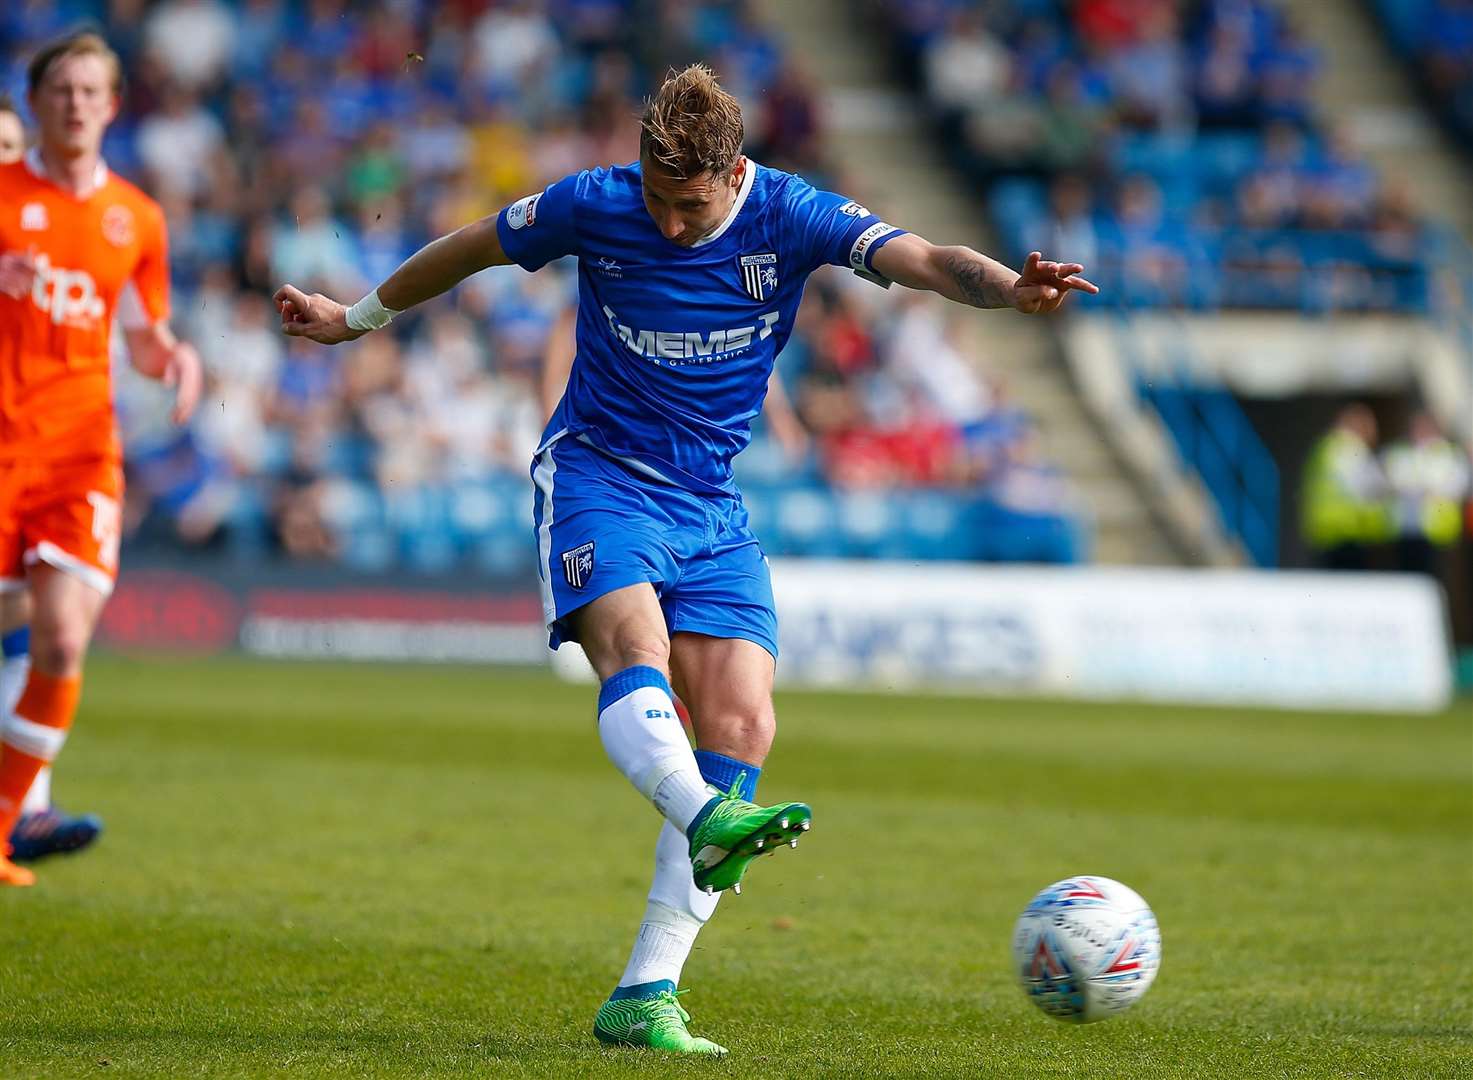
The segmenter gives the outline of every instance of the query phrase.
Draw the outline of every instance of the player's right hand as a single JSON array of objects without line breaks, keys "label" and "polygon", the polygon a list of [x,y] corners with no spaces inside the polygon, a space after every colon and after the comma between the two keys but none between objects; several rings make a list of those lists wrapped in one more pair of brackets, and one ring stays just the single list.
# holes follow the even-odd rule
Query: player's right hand
[{"label": "player's right hand", "polygon": [[14,251],[0,252],[0,291],[18,300],[23,299],[32,292],[37,266],[33,254]]},{"label": "player's right hand", "polygon": [[318,292],[308,296],[290,284],[284,284],[275,294],[274,299],[281,316],[283,332],[291,336],[305,337],[323,344],[333,344],[356,339],[367,331],[350,329],[346,322],[347,307]]}]

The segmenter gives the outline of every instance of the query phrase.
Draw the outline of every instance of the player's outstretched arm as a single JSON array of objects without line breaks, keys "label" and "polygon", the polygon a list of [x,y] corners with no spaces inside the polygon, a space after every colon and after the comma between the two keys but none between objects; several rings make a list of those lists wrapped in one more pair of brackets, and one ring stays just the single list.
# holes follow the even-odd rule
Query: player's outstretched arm
[{"label": "player's outstretched arm", "polygon": [[202,389],[202,367],[198,354],[190,344],[178,340],[164,321],[149,326],[125,329],[131,365],[142,374],[157,380],[175,390],[175,402],[171,417],[175,424],[186,424],[194,410]]},{"label": "player's outstretched arm", "polygon": [[966,246],[937,246],[912,233],[894,238],[872,256],[874,269],[886,278],[914,289],[931,291],[957,302],[980,308],[1011,308],[1030,315],[1056,311],[1070,291],[1098,293],[1098,287],[1080,276],[1084,268],[1081,264],[1045,261],[1039,251],[1031,252],[1021,273]]},{"label": "player's outstretched arm", "polygon": [[427,244],[403,263],[381,285],[351,308],[322,294],[307,295],[288,282],[274,294],[285,333],[327,344],[353,340],[370,330],[387,325],[394,315],[443,293],[466,278],[490,266],[510,264],[511,260],[504,252],[497,233],[496,215],[491,215]]}]

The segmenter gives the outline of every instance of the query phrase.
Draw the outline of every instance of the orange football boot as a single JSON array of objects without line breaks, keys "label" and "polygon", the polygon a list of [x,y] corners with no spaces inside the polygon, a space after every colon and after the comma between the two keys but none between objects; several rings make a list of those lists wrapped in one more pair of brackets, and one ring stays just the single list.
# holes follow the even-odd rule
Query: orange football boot
[{"label": "orange football boot", "polygon": [[[33,872],[12,862],[4,855],[0,855],[0,886],[25,887],[34,886],[36,878]],[[8,844],[6,850],[8,855]]]}]

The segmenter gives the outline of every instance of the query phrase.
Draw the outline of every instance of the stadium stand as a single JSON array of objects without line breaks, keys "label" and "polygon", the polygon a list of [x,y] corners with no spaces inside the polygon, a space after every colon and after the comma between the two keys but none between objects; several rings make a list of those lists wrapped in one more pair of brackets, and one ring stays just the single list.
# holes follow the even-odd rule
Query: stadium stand
[{"label": "stadium stand", "polygon": [[1473,143],[1473,5],[1466,0],[1372,0],[1372,5],[1382,21],[1392,42],[1405,58],[1409,66],[1421,79],[1430,101],[1467,143]]},{"label": "stadium stand", "polygon": [[1192,309],[1297,308],[1305,311],[1426,310],[1430,296],[1420,253],[1448,239],[1414,213],[1405,187],[1383,183],[1359,153],[1348,130],[1322,130],[1312,107],[1311,88],[1321,60],[1284,9],[1264,0],[1216,0],[1198,5],[1100,0],[1076,4],[1010,5],[884,0],[903,67],[925,95],[958,165],[987,188],[991,215],[1014,256],[1046,238],[1078,252],[1097,271],[1106,301],[1133,309],[1162,305]]},{"label": "stadium stand", "polygon": [[[1247,316],[1314,319],[1375,315],[1426,320],[1467,343],[1473,284],[1468,248],[1449,222],[1428,218],[1415,207],[1406,180],[1383,177],[1357,149],[1353,125],[1324,119],[1315,92],[1327,59],[1301,32],[1294,5],[1266,0],[1089,0],[1036,4],[958,0],[876,0],[870,7],[892,41],[897,69],[927,104],[929,118],[957,169],[983,196],[995,231],[1010,258],[1037,247],[1068,249],[1089,265],[1104,290],[1093,310],[1111,309],[1116,323],[1105,333],[1138,402],[1153,414],[1181,463],[1206,488],[1223,531],[1254,563],[1279,564],[1281,529],[1294,514],[1281,501],[1277,464],[1233,394],[1195,353],[1189,320],[1233,311],[1243,334],[1254,332]],[[1142,429],[1121,395],[1098,392],[1094,409],[1111,430]],[[1381,8],[1438,9],[1449,22],[1447,51],[1455,54],[1465,5],[1386,1]],[[1141,454],[1135,472],[1148,485],[1166,475]],[[1104,376],[1070,361],[1086,395]],[[1421,40],[1443,49],[1429,23],[1418,22]],[[1256,330],[1272,337],[1285,324],[1260,321]],[[1117,448],[1130,457],[1133,440],[1117,438]]]},{"label": "stadium stand", "polygon": [[[239,558],[331,559],[352,569],[521,574],[529,564],[527,464],[540,428],[536,372],[550,328],[572,293],[571,267],[492,271],[371,338],[335,351],[287,340],[277,333],[269,293],[287,278],[341,296],[357,296],[422,243],[574,169],[636,157],[638,96],[667,63],[706,56],[747,105],[750,153],[832,187],[813,90],[746,3],[667,4],[633,0],[400,3],[364,6],[325,0],[292,5],[273,0],[171,0],[158,4],[74,2],[18,4],[0,14],[0,51],[19,99],[26,55],[40,40],[86,21],[100,26],[123,55],[131,81],[104,151],[112,167],[143,182],[164,206],[170,226],[178,321],[207,359],[209,404],[182,434],[163,423],[153,387],[120,374],[119,403],[130,453],[129,539],[135,548],[218,550]],[[813,438],[781,445],[764,430],[738,464],[755,520],[771,553],[1080,561],[1088,550],[1088,527],[1065,477],[1040,454],[1027,417],[960,352],[940,311],[834,273],[816,281],[780,370]]]}]

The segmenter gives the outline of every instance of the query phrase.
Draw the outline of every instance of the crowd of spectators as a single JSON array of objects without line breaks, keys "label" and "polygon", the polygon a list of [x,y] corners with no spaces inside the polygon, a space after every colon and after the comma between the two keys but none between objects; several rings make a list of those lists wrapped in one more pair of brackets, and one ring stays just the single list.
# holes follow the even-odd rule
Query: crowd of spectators
[{"label": "crowd of spectators", "polygon": [[[1308,310],[1422,309],[1431,302],[1426,254],[1434,249],[1434,231],[1415,214],[1405,183],[1378,178],[1345,130],[1325,130],[1316,120],[1310,93],[1322,58],[1300,33],[1289,9],[1274,0],[1060,0],[877,0],[899,43],[902,61],[926,94],[960,163],[988,189],[994,218],[1016,255],[1039,245],[1065,250],[1096,272],[1107,300],[1128,306],[1299,307]],[[1441,0],[1443,9],[1473,12],[1465,0]],[[1471,51],[1459,53],[1466,71]]]},{"label": "crowd of spectators", "polygon": [[[356,568],[449,571],[466,565],[518,574],[529,561],[527,467],[544,417],[537,374],[548,338],[577,286],[566,263],[532,274],[496,268],[349,347],[326,349],[280,335],[269,295],[282,280],[341,297],[357,297],[423,243],[578,168],[636,158],[639,100],[668,65],[705,58],[743,102],[751,156],[855,195],[827,165],[815,91],[744,0],[384,0],[367,4],[337,0],[17,0],[0,9],[0,54],[12,96],[23,102],[25,61],[40,42],[87,22],[100,29],[125,60],[124,106],[103,147],[110,166],[145,186],[163,206],[170,231],[176,329],[198,345],[207,365],[207,392],[197,420],[183,433],[168,426],[154,386],[119,373],[118,397],[129,453],[128,527],[134,543],[183,544],[241,555],[339,559]],[[1029,424],[953,345],[941,312],[834,272],[817,279],[781,371],[810,434],[759,437],[748,466],[775,551],[1076,559],[1081,550],[1067,485],[1039,458]],[[897,541],[887,514],[878,529],[860,494],[909,488],[934,501],[927,534]],[[1012,539],[990,540],[977,523],[1003,515],[1020,524]]]},{"label": "crowd of spectators", "polygon": [[1473,0],[1375,0],[1375,5],[1395,45],[1407,58],[1412,69],[1422,82],[1434,107],[1445,115],[1468,143],[1473,144]]}]

